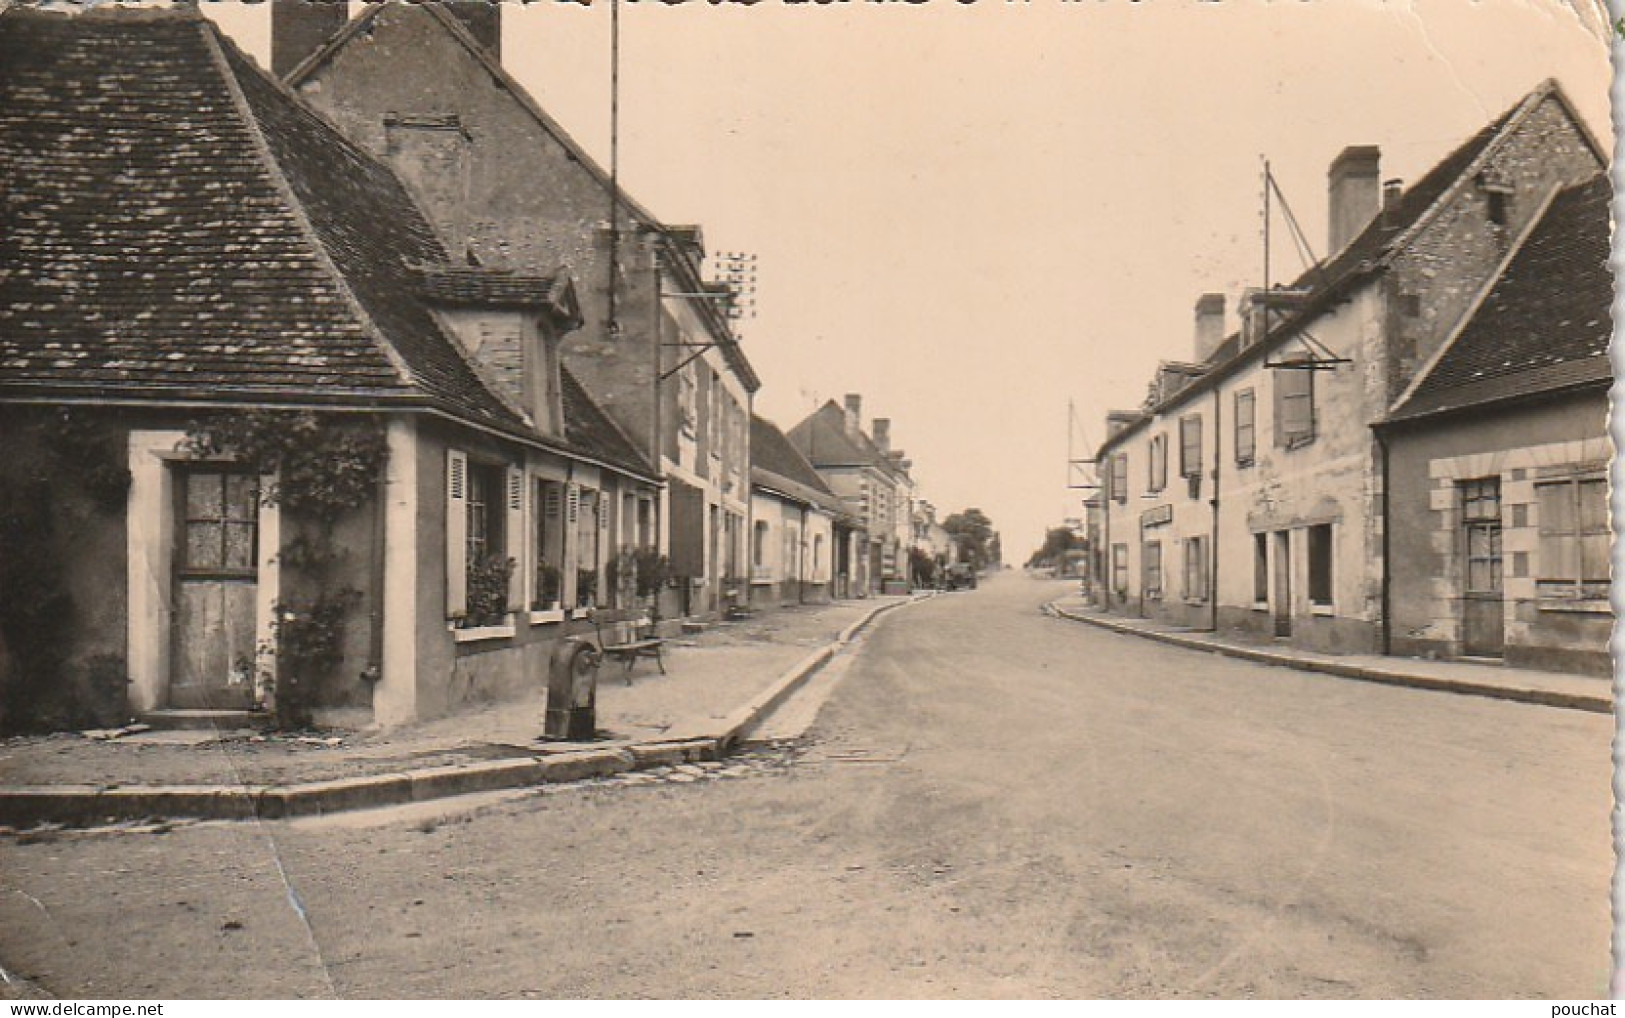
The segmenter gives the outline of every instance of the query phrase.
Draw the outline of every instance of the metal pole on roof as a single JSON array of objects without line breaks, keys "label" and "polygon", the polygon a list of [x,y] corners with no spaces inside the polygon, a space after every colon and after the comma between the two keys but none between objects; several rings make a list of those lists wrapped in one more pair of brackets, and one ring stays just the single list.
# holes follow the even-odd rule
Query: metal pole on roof
[{"label": "metal pole on roof", "polygon": [[610,0],[611,20],[611,96],[610,129],[610,208],[607,307],[607,337],[612,341],[618,337],[617,300],[620,194],[618,185],[619,67],[619,0]]}]

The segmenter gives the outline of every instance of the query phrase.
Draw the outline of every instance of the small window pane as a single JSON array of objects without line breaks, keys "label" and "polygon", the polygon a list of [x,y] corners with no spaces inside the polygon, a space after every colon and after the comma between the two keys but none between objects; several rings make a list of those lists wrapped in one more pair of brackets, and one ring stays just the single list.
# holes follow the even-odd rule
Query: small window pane
[{"label": "small window pane", "polygon": [[1558,534],[1573,533],[1575,529],[1575,512],[1573,502],[1572,486],[1568,484],[1549,484],[1537,486],[1540,512],[1540,529],[1543,534]]},{"label": "small window pane", "polygon": [[1578,512],[1580,529],[1587,532],[1606,531],[1608,527],[1608,508],[1606,483],[1600,479],[1580,481],[1578,485]]},{"label": "small window pane", "polygon": [[219,569],[222,565],[222,524],[204,521],[203,523],[189,523],[186,528],[187,543],[186,562],[189,567],[196,569]]},{"label": "small window pane", "polygon": [[186,476],[186,510],[188,519],[219,519],[223,511],[221,474],[212,473],[193,473]]},{"label": "small window pane", "polygon": [[225,529],[225,566],[230,569],[252,569],[254,565],[254,524],[228,523]]},{"label": "small window pane", "polygon": [[1609,550],[1608,534],[1587,534],[1580,538],[1581,558],[1582,571],[1579,578],[1588,581],[1599,581],[1608,579],[1610,575]]},{"label": "small window pane", "polygon": [[255,515],[255,498],[256,478],[247,474],[228,474],[225,479],[225,495],[227,515],[232,519],[243,520],[253,519]]}]

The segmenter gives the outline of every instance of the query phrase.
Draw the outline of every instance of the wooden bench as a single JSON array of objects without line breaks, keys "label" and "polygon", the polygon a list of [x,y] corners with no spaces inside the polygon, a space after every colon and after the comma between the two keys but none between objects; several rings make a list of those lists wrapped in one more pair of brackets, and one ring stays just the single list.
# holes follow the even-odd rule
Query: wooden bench
[{"label": "wooden bench", "polygon": [[661,651],[666,640],[654,635],[654,625],[642,609],[624,609],[594,608],[590,613],[595,629],[598,646],[603,655],[623,661],[625,665],[624,679],[627,685],[631,685],[631,672],[636,660],[641,657],[651,657],[655,659],[662,675],[666,674]]}]

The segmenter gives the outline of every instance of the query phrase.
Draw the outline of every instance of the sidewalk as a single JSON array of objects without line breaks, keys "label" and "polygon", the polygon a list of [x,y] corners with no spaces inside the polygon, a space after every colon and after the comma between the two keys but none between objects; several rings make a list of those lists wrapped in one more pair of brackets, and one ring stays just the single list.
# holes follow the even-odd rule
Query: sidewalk
[{"label": "sidewalk", "polygon": [[1152,621],[1106,613],[1073,596],[1051,602],[1044,608],[1055,616],[1190,649],[1201,650],[1247,660],[1373,682],[1603,713],[1613,712],[1613,689],[1609,679],[1489,664],[1361,654],[1330,655],[1289,647],[1253,644]]},{"label": "sidewalk", "polygon": [[156,816],[232,817],[332,811],[580,777],[717,757],[824,663],[854,630],[878,613],[912,601],[910,597],[887,597],[765,611],[745,621],[716,623],[705,632],[667,641],[664,677],[652,661],[638,662],[629,687],[618,663],[603,666],[597,696],[597,726],[606,737],[589,744],[541,743],[545,687],[519,699],[466,708],[451,716],[380,732],[292,736],[249,731],[148,731],[104,741],[70,733],[0,739],[0,824],[15,826],[35,822],[85,823]]}]

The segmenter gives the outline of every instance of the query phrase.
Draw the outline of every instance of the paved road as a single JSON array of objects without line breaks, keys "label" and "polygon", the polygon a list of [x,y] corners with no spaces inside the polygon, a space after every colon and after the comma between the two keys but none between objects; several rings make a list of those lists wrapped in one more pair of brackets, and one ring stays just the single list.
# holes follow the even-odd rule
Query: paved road
[{"label": "paved road", "polygon": [[847,996],[1596,997],[1608,988],[1609,717],[1351,682],[1196,654],[1037,615],[1057,587],[1015,576],[896,612],[867,637],[806,738],[737,778],[582,788],[453,806],[288,824],[193,826],[162,834],[89,835],[0,847],[0,964],[64,996]]}]

